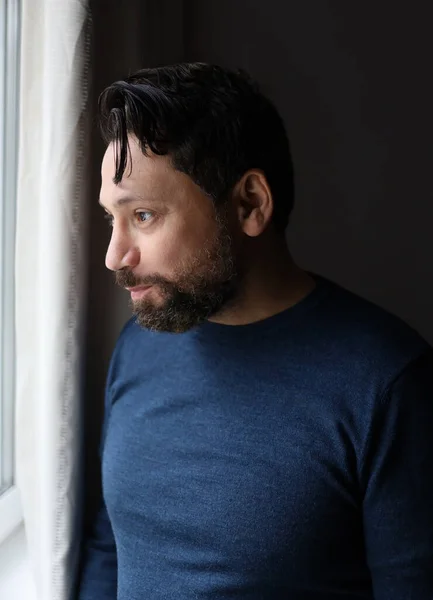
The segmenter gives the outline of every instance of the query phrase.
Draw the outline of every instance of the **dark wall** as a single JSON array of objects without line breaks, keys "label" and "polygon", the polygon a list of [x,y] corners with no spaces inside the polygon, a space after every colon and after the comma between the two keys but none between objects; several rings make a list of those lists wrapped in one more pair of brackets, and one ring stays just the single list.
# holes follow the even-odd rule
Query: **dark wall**
[{"label": "dark wall", "polygon": [[228,66],[245,68],[260,81],[283,115],[291,142],[296,172],[297,204],[289,234],[289,242],[295,256],[302,265],[325,275],[401,316],[433,342],[433,201],[431,184],[433,151],[433,87],[431,83],[432,36],[430,30],[433,14],[430,3],[362,3],[314,0],[300,2],[268,0],[184,0],[185,59],[190,60],[213,61]]}]

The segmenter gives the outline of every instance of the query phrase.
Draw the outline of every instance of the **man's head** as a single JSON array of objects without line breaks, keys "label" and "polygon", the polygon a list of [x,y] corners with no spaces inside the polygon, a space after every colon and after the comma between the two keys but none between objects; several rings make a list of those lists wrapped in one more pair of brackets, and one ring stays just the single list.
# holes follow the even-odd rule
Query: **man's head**
[{"label": "man's head", "polygon": [[265,232],[283,236],[293,202],[293,179],[289,146],[282,122],[276,110],[245,74],[231,72],[215,66],[200,64],[185,64],[162,68],[142,70],[125,81],[117,82],[104,91],[100,99],[101,128],[107,147],[102,169],[101,203],[109,214],[114,229],[106,261],[107,267],[116,272],[117,282],[124,287],[153,286],[130,291],[134,310],[141,325],[159,331],[183,332],[217,313],[235,299],[248,266],[250,242]]}]

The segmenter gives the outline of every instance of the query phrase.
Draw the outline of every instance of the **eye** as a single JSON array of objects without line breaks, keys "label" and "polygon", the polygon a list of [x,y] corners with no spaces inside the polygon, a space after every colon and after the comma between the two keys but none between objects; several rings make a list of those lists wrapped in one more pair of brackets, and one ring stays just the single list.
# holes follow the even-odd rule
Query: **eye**
[{"label": "eye", "polygon": [[153,216],[151,212],[147,211],[139,211],[135,213],[135,215],[139,223],[146,223]]},{"label": "eye", "polygon": [[104,216],[104,218],[108,223],[110,227],[113,227],[114,221],[113,216],[108,213],[107,212]]}]

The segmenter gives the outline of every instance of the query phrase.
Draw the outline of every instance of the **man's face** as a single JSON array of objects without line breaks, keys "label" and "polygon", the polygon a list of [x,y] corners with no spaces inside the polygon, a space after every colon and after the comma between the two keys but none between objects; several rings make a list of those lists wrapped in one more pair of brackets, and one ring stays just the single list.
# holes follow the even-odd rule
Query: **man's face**
[{"label": "man's face", "polygon": [[115,171],[115,147],[110,143],[105,154],[102,166],[102,182],[100,200],[114,228],[106,257],[106,267],[116,272],[116,283],[130,291],[133,311],[140,325],[153,330],[180,333],[188,330],[215,314],[236,295],[240,278],[240,264],[236,257],[234,238],[230,231],[228,217],[216,212],[213,203],[188,176],[175,170],[171,165],[169,157],[152,155],[144,156],[135,140],[130,138],[131,160],[119,185],[113,182]]}]

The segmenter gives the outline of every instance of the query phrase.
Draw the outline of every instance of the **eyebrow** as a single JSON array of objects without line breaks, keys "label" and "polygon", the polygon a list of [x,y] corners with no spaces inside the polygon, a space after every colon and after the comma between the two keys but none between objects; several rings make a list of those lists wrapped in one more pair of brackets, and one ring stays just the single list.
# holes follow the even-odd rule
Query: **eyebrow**
[{"label": "eyebrow", "polygon": [[[138,202],[143,201],[139,198],[138,198],[130,196],[123,196],[119,198],[112,204],[116,207],[124,206],[125,205],[134,202]],[[102,202],[100,197],[98,201],[98,202],[106,211],[106,208]]]}]

